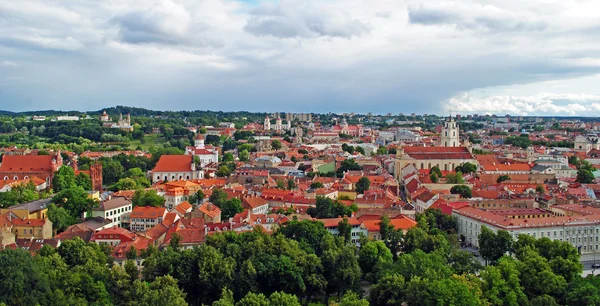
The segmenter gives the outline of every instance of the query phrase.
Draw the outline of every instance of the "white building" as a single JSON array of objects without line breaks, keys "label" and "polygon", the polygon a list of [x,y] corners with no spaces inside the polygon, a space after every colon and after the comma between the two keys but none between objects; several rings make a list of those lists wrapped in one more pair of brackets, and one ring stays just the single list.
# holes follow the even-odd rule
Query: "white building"
[{"label": "white building", "polygon": [[205,137],[201,134],[197,134],[194,141],[194,147],[187,147],[185,154],[188,155],[197,156],[199,159],[201,167],[205,167],[207,164],[214,163],[219,163],[219,154],[218,150],[212,147],[205,147]]},{"label": "white building", "polygon": [[192,155],[162,155],[154,168],[151,172],[152,182],[155,183],[161,181],[188,180],[204,178],[204,171],[196,168]]},{"label": "white building", "polygon": [[141,207],[139,206],[134,208],[130,215],[130,228],[132,232],[143,232],[155,226],[160,223],[162,223],[167,213],[167,209],[163,207]]},{"label": "white building", "polygon": [[112,222],[105,227],[111,227],[116,226],[121,227],[123,215],[131,213],[132,209],[132,202],[123,197],[112,197],[107,200],[102,202],[101,201],[99,206],[95,208],[92,208],[91,217],[101,217],[111,221]]},{"label": "white building", "polygon": [[[362,233],[365,237],[368,235],[368,231],[362,224],[359,220],[354,217],[348,217],[348,223],[352,226],[351,235],[351,240],[353,244],[359,245],[359,240]],[[319,219],[317,220],[323,222],[326,229],[333,235],[339,235],[338,225],[344,218],[330,218],[328,219]]]},{"label": "white building", "polygon": [[[478,238],[483,225],[495,232],[499,230],[507,230],[515,240],[521,234],[529,235],[535,238],[541,238],[546,237],[552,240],[566,241],[578,248],[581,254],[588,254],[597,252],[599,248],[600,230],[600,209],[574,204],[567,205],[559,205],[552,207],[552,216],[535,217],[533,214],[528,216],[518,215],[519,209],[514,209],[501,214],[492,210],[484,210],[468,206],[453,210],[452,215],[457,218],[459,235],[464,235],[466,242],[478,247]],[[510,211],[514,211],[514,215],[510,215]]]},{"label": "white building", "polygon": [[577,135],[574,141],[574,147],[575,151],[589,152],[593,149],[598,150],[600,150],[600,143],[598,135],[592,133],[585,135]]},{"label": "white building", "polygon": [[460,146],[459,129],[458,124],[453,120],[455,119],[451,117],[445,121],[442,129],[440,138],[442,147],[456,147]]}]

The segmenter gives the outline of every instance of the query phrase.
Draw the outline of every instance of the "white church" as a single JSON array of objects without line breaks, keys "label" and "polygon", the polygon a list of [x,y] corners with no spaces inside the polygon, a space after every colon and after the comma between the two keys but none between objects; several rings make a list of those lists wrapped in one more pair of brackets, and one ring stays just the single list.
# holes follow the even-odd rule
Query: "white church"
[{"label": "white church", "polygon": [[186,155],[198,156],[200,161],[200,166],[203,167],[211,163],[218,163],[219,151],[211,145],[207,146],[205,144],[205,139],[202,134],[198,133],[195,138],[193,147],[190,146],[186,148],[185,156]]}]

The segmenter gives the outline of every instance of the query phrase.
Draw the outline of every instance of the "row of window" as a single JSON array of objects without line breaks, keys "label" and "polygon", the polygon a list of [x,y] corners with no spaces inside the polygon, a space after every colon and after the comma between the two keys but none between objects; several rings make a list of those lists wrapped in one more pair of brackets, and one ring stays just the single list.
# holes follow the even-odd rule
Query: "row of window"
[{"label": "row of window", "polygon": [[119,214],[130,211],[132,210],[131,206],[127,206],[127,207],[116,209],[118,210],[112,210],[108,212],[105,213],[106,217],[107,217]]}]

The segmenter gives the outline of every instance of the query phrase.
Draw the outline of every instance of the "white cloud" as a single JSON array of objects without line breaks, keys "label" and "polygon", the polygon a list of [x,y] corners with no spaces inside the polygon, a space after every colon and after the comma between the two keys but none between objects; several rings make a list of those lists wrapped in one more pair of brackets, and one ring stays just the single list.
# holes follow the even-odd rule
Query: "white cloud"
[{"label": "white cloud", "polygon": [[144,9],[138,9],[117,15],[114,20],[120,27],[121,34],[124,41],[132,43],[159,42],[175,42],[184,39],[189,30],[191,22],[192,21],[189,13],[184,6],[168,0],[167,1],[156,3]]},{"label": "white cloud", "polygon": [[0,61],[0,67],[17,67],[18,65],[17,63],[10,61]]},{"label": "white cloud", "polygon": [[[574,93],[597,94],[597,82],[581,80],[598,72],[600,43],[597,39],[600,26],[600,2],[575,0],[547,1],[488,0],[484,2],[472,0],[435,1],[419,0],[383,1],[341,0],[266,0],[248,1],[226,0],[102,0],[34,0],[20,1],[0,0],[0,58],[6,62],[18,63],[21,81],[10,86],[0,82],[0,99],[16,110],[26,107],[92,108],[105,106],[106,101],[152,108],[201,108],[267,110],[443,113],[451,96],[456,109],[481,112],[510,112],[535,114],[600,112],[600,101],[561,100],[556,95]],[[0,69],[0,80],[9,77],[12,69]],[[553,87],[536,87],[551,81],[559,82]],[[553,92],[554,96],[540,96],[537,92]],[[461,92],[469,92],[467,97],[455,96]],[[475,93],[484,90],[485,97]]]},{"label": "white cloud", "polygon": [[546,115],[580,115],[585,116],[600,111],[600,94],[567,94],[541,93],[530,96],[495,96],[475,97],[466,93],[449,99],[445,105],[445,111],[469,114],[504,114],[527,115],[541,114]]},{"label": "white cloud", "polygon": [[334,10],[324,7],[316,7],[306,3],[301,3],[293,1],[283,1],[279,2],[266,2],[255,9],[251,11],[251,16],[244,28],[248,32],[260,36],[271,36],[281,38],[290,38],[294,37],[311,38],[324,36],[335,37],[349,38],[353,36],[359,36],[369,31],[369,27],[362,22],[354,18],[346,11],[338,8]]}]

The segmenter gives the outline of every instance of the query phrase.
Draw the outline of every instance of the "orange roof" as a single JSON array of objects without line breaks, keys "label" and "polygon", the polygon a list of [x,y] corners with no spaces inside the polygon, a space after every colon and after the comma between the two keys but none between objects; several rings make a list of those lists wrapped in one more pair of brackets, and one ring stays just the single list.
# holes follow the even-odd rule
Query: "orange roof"
[{"label": "orange roof", "polygon": [[179,219],[179,215],[177,213],[173,212],[170,212],[166,214],[162,223],[166,226],[169,226]]},{"label": "orange roof", "polygon": [[506,161],[501,161],[494,155],[476,155],[476,158],[481,167],[486,171],[530,171],[532,167],[529,164],[512,160]]},{"label": "orange roof", "polygon": [[25,219],[13,218],[9,220],[13,225],[14,226],[25,226],[38,227],[42,227],[46,223],[46,219]]},{"label": "orange roof", "polygon": [[119,226],[114,226],[114,227],[102,229],[94,233],[90,241],[95,241],[101,239],[114,239],[112,238],[106,238],[112,236],[116,239],[123,241],[135,240],[136,235],[126,229],[118,227]]},{"label": "orange roof", "polygon": [[268,201],[265,200],[265,199],[258,197],[247,197],[243,199],[243,203],[245,207],[246,206],[250,208],[256,208],[261,206],[268,205]]},{"label": "orange roof", "polygon": [[[324,223],[324,227],[328,228],[337,227],[338,225],[343,219],[342,217],[337,217],[339,218],[318,219],[316,220]],[[354,217],[347,217],[349,224],[354,226],[355,225],[360,225],[361,223],[359,220]]]},{"label": "orange roof", "polygon": [[[405,231],[417,225],[417,222],[402,215],[400,215],[393,219],[389,219],[391,225],[396,229],[401,229]],[[380,231],[380,225],[381,221],[379,219],[375,220],[369,220],[363,221],[363,225],[370,231]]]},{"label": "orange roof", "polygon": [[493,213],[493,211],[488,211],[467,206],[453,210],[453,214],[457,213],[503,229],[517,229],[531,227],[545,227],[569,225],[577,225],[600,224],[599,217],[597,214],[574,217],[564,216],[565,217],[557,216],[536,218],[518,219],[507,218],[502,215]]},{"label": "orange roof", "polygon": [[466,147],[426,147],[408,146],[403,147],[404,153],[415,159],[419,160],[436,159],[473,159],[473,157]]},{"label": "orange roof", "polygon": [[185,201],[181,203],[174,208],[176,210],[182,214],[184,214],[188,212],[192,209],[192,205],[187,201]]},{"label": "orange roof", "polygon": [[212,218],[214,218],[221,214],[221,211],[219,207],[209,202],[205,202],[205,203],[198,207],[198,211],[199,209],[203,214],[207,215]]},{"label": "orange roof", "polygon": [[138,207],[134,207],[130,215],[132,219],[133,218],[147,218],[156,219],[154,218],[164,217],[167,212],[166,208],[162,207],[154,207],[144,206],[146,207],[136,206]]},{"label": "orange roof", "polygon": [[193,156],[189,155],[162,155],[153,170],[153,172],[188,172],[192,171],[191,167]]},{"label": "orange roof", "polygon": [[53,171],[52,159],[55,157],[49,155],[5,155],[0,166],[0,171]]}]

